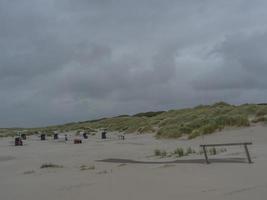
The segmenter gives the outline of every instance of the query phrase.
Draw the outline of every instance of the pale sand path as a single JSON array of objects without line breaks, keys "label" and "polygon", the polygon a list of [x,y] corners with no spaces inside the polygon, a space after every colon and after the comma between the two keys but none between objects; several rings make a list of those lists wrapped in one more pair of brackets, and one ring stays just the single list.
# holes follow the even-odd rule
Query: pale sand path
[{"label": "pale sand path", "polygon": [[[31,137],[23,147],[10,146],[9,142],[11,138],[0,139],[0,199],[7,200],[43,200],[52,199],[59,200],[80,199],[101,200],[105,199],[114,200],[135,200],[139,199],[152,200],[160,200],[164,199],[173,200],[181,199],[186,200],[228,199],[239,200],[251,199],[255,200],[266,199],[267,195],[267,127],[256,126],[244,129],[226,131],[188,141],[174,140],[155,140],[150,134],[138,136],[133,134],[128,136],[125,141],[112,140],[102,141],[96,136],[90,136],[89,140],[80,145],[59,143],[52,141],[39,141],[37,137]],[[96,160],[113,158],[143,161],[166,161],[175,160],[175,158],[159,159],[151,156],[156,148],[171,151],[177,146],[187,147],[191,146],[198,150],[199,144],[204,142],[208,143],[239,142],[242,141],[253,141],[253,146],[249,147],[255,164],[237,163],[213,163],[209,165],[198,163],[180,164],[174,163],[164,164],[144,164],[132,163],[124,165],[117,163],[96,162]],[[215,158],[228,157],[245,157],[244,150],[240,147],[235,147],[220,155]],[[57,164],[64,165],[64,168],[54,169],[40,169],[41,163],[50,162]],[[88,166],[95,165],[96,169],[81,171],[80,166],[84,164]],[[199,159],[203,156],[195,155],[185,159]]]}]

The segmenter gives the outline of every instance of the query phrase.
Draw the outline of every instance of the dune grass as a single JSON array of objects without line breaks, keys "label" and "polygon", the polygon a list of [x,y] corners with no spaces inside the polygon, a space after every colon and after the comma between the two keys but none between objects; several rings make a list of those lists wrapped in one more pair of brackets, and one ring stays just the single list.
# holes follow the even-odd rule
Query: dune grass
[{"label": "dune grass", "polygon": [[90,170],[95,170],[96,169],[95,165],[91,165],[89,166],[85,165],[81,165],[80,168],[81,171]]},{"label": "dune grass", "polygon": [[155,149],[154,152],[154,156],[165,157],[167,156],[167,152],[165,150]]},{"label": "dune grass", "polygon": [[41,169],[46,168],[63,168],[63,165],[59,165],[51,163],[45,163],[40,166]]},{"label": "dune grass", "polygon": [[[38,134],[41,132],[46,133],[48,136],[53,134],[53,131],[65,132],[72,131],[85,131],[91,133],[95,133],[96,130],[105,129],[108,131],[116,131],[126,133],[155,133],[156,138],[178,138],[182,136],[185,136],[190,139],[203,135],[220,131],[226,127],[243,127],[250,126],[251,123],[263,123],[267,122],[267,104],[245,104],[237,106],[228,104],[224,102],[219,102],[212,105],[200,105],[193,108],[189,108],[177,110],[139,113],[132,116],[126,115],[122,115],[110,118],[103,118],[95,120],[80,122],[75,122],[62,125],[39,128],[26,129],[26,135]],[[21,129],[15,128],[13,129],[0,129],[0,137],[15,136],[18,131],[25,130]]]},{"label": "dune grass", "polygon": [[[161,157],[159,158],[169,157],[176,156],[174,157],[180,158],[185,156],[196,155],[196,154],[200,155],[204,153],[202,149],[201,149],[198,151],[191,147],[185,148],[181,147],[177,147],[174,151],[168,152],[165,150],[155,149],[154,152],[154,156]],[[226,152],[228,150],[225,148],[219,148],[211,147],[213,148],[208,148],[207,153],[210,155],[215,155]]]}]

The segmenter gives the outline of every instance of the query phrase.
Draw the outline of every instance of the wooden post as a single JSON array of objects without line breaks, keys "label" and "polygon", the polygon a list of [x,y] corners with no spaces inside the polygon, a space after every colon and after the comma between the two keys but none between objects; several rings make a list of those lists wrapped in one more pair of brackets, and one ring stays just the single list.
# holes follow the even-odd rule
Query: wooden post
[{"label": "wooden post", "polygon": [[247,157],[249,163],[253,163],[252,162],[248,149],[246,144],[244,144],[244,146]]},{"label": "wooden post", "polygon": [[207,164],[209,164],[207,153],[206,148],[203,144],[203,148],[205,159]]}]

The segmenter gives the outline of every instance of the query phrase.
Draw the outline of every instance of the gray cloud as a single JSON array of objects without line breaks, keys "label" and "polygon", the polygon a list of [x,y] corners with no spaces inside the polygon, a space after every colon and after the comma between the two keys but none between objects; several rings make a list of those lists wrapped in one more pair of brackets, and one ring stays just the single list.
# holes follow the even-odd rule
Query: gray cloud
[{"label": "gray cloud", "polygon": [[225,41],[218,45],[209,55],[212,56],[217,57],[220,61],[217,66],[214,66],[214,68],[211,72],[203,74],[203,77],[195,81],[194,84],[196,89],[211,90],[240,89],[245,89],[243,90],[254,89],[267,89],[267,81],[264,76],[267,74],[267,59],[265,55],[267,54],[267,48],[265,44],[267,41],[267,33],[257,33],[246,35],[239,33],[237,34],[226,37]]},{"label": "gray cloud", "polygon": [[265,92],[267,84],[265,77],[267,70],[266,49],[265,44],[267,39],[266,10],[267,3],[263,0],[247,1],[234,0],[230,2],[206,0],[202,1],[165,1],[157,0],[153,1],[105,0],[57,0],[37,1],[1,0],[0,5],[0,103],[0,126],[35,126],[62,123],[72,121],[92,119],[98,117],[155,110],[178,108],[222,100],[237,103],[265,101],[267,96]]}]

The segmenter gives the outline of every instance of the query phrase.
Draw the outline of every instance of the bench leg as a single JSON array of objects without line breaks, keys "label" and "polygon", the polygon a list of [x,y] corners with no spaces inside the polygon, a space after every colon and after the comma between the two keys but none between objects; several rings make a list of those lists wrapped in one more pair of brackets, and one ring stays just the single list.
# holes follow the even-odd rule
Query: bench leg
[{"label": "bench leg", "polygon": [[203,150],[205,158],[207,164],[209,164],[208,156],[207,153],[206,148],[207,147],[203,146]]},{"label": "bench leg", "polygon": [[252,161],[248,150],[247,145],[244,145],[245,150],[247,157],[249,163],[252,163]]}]

